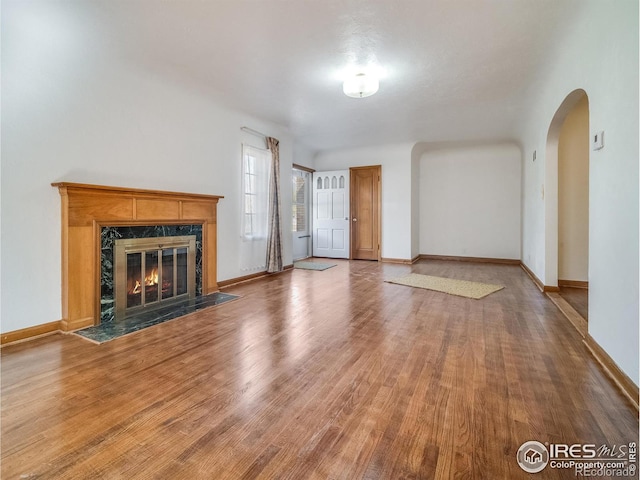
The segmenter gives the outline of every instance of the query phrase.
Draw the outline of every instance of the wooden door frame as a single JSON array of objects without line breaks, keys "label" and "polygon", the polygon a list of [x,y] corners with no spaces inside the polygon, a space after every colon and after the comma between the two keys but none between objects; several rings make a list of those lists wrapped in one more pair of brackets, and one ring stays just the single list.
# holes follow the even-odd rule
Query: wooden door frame
[{"label": "wooden door frame", "polygon": [[353,260],[353,244],[354,240],[353,223],[354,194],[355,190],[353,182],[355,177],[352,173],[357,170],[371,169],[376,168],[378,173],[377,198],[375,204],[378,229],[376,233],[378,240],[377,261],[380,262],[382,258],[381,256],[382,244],[382,217],[381,212],[382,208],[381,201],[381,182],[382,170],[381,165],[367,165],[369,166],[349,167],[349,181],[350,185],[349,200],[349,216],[350,220],[349,231],[350,236],[349,243],[349,259]]}]

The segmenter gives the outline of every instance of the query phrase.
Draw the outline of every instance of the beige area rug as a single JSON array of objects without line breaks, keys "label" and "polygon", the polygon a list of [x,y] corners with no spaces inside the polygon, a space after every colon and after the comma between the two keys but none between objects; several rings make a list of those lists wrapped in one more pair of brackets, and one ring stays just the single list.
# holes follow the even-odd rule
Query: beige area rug
[{"label": "beige area rug", "polygon": [[480,299],[488,295],[504,288],[504,286],[461,280],[440,277],[430,276],[413,273],[405,276],[389,280],[386,282],[397,284],[426,289],[474,299]]}]

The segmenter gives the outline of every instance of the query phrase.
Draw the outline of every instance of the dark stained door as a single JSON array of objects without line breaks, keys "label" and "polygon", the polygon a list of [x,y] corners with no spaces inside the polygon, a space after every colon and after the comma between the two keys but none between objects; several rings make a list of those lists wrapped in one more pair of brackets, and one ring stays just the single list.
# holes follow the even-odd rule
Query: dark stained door
[{"label": "dark stained door", "polygon": [[381,201],[380,203],[381,166],[354,167],[350,169],[350,184],[351,234],[351,259],[380,260],[380,240],[381,234],[380,217]]}]

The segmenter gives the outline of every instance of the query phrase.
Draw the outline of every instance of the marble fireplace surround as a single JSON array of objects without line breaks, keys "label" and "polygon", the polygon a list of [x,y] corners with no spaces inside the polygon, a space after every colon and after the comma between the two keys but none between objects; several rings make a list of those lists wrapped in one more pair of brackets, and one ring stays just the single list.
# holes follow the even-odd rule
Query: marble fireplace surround
[{"label": "marble fireplace surround", "polygon": [[101,319],[101,234],[107,227],[128,227],[169,226],[174,229],[183,226],[201,226],[201,293],[205,295],[218,291],[217,275],[217,204],[222,196],[126,188],[65,182],[58,182],[51,185],[58,188],[61,198],[62,252],[62,330],[70,331],[99,324]]}]

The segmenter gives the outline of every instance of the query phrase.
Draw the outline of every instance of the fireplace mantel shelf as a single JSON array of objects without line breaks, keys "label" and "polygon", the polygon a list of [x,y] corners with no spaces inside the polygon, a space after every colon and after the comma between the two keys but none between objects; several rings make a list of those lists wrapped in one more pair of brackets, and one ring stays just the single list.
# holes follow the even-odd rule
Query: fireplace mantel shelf
[{"label": "fireplace mantel shelf", "polygon": [[88,184],[68,182],[55,182],[50,185],[60,188],[73,189],[79,191],[93,192],[97,194],[111,194],[142,197],[161,197],[178,198],[206,200],[220,199],[224,198],[223,196],[203,194],[165,191],[159,190],[130,188]]},{"label": "fireplace mantel shelf", "polygon": [[218,291],[217,278],[217,203],[223,196],[96,185],[66,182],[56,182],[51,185],[57,187],[61,196],[62,236],[62,328],[67,331],[98,324],[100,320],[100,233],[103,226],[163,225],[188,223],[202,225],[203,270],[202,289],[204,295]]}]

